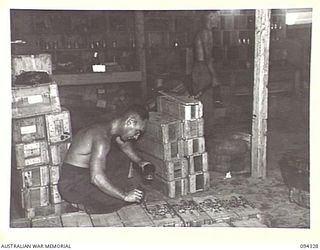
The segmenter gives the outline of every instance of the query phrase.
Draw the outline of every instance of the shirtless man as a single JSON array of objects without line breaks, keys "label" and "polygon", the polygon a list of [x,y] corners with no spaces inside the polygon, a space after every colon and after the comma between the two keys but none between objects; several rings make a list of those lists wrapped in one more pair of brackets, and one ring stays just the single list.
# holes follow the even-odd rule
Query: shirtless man
[{"label": "shirtless man", "polygon": [[114,138],[122,151],[135,163],[142,168],[151,163],[142,160],[134,151],[131,144],[130,140],[137,140],[140,135],[144,130],[148,116],[148,112],[143,108],[139,106],[133,106],[119,117],[106,124],[98,124],[90,126],[79,131],[74,137],[63,163],[58,184],[59,191],[63,199],[69,202],[83,205],[86,210],[91,213],[106,213],[115,211],[126,205],[136,202],[140,202],[143,197],[143,191],[136,189],[132,190],[128,193],[115,186],[105,173],[106,167],[106,158],[111,148],[111,140]]}]

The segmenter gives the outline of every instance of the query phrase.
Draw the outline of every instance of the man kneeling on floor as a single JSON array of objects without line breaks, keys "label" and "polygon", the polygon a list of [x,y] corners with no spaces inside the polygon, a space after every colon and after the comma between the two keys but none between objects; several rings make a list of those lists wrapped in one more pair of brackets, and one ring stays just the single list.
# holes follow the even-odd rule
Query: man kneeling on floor
[{"label": "man kneeling on floor", "polygon": [[109,213],[117,210],[131,203],[140,202],[143,198],[143,191],[135,189],[127,193],[121,190],[113,184],[111,179],[106,174],[106,158],[111,148],[111,141],[114,139],[122,150],[129,158],[133,162],[138,166],[143,174],[145,179],[152,179],[154,167],[151,163],[142,160],[135,152],[130,141],[137,140],[145,128],[148,117],[148,113],[142,106],[136,105],[130,108],[120,116],[105,124],[97,124],[81,129],[74,137],[63,163],[58,184],[58,189],[63,199],[71,203],[81,204],[88,213]]}]

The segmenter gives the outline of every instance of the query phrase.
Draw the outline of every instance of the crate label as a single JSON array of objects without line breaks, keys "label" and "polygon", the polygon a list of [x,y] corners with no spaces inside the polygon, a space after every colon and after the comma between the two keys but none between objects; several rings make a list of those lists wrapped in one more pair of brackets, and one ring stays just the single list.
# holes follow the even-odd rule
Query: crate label
[{"label": "crate label", "polygon": [[28,98],[28,102],[29,104],[42,103],[43,101],[42,95],[34,95],[26,97]]},{"label": "crate label", "polygon": [[98,100],[96,106],[100,108],[105,108],[107,104],[106,100]]},{"label": "crate label", "polygon": [[40,144],[38,143],[31,143],[33,144],[28,144],[24,145],[24,157],[26,158],[34,156],[36,156],[40,155]]},{"label": "crate label", "polygon": [[29,126],[25,126],[20,128],[20,129],[22,135],[27,134],[35,133],[37,131],[36,126],[37,125],[33,125]]},{"label": "crate label", "polygon": [[35,149],[39,149],[40,147],[40,143],[36,142],[37,143],[32,143],[24,145],[24,151],[26,151]]},{"label": "crate label", "polygon": [[41,163],[41,157],[33,157],[35,158],[30,158],[25,160],[25,165],[27,166],[35,164],[37,164]]},{"label": "crate label", "polygon": [[105,94],[105,89],[98,89],[97,92],[99,94]]}]

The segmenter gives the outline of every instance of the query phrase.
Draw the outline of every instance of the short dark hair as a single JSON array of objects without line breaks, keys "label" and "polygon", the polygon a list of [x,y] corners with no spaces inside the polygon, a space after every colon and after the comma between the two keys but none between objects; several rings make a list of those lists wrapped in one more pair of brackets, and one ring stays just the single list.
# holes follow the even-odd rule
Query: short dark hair
[{"label": "short dark hair", "polygon": [[145,106],[137,104],[135,104],[128,107],[128,108],[121,116],[126,118],[133,114],[136,114],[143,120],[149,119],[149,113]]}]

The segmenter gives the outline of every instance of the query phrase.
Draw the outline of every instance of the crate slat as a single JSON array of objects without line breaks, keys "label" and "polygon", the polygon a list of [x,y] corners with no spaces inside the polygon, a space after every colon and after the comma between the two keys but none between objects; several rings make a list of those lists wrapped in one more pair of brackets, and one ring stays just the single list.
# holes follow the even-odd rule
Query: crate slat
[{"label": "crate slat", "polygon": [[206,149],[205,146],[205,138],[203,137],[196,137],[198,138],[193,138],[189,139],[181,140],[181,142],[183,145],[183,152],[184,156],[192,156],[195,154],[199,154],[204,153]]},{"label": "crate slat", "polygon": [[32,187],[36,187],[49,185],[49,168],[46,164],[45,166],[37,166],[25,168],[17,171],[17,174],[20,181],[18,183],[20,189]]},{"label": "crate slat", "polygon": [[117,212],[112,212],[114,213],[102,214],[91,214],[90,216],[94,227],[122,227],[124,226]]},{"label": "crate slat", "polygon": [[49,187],[47,186],[40,186],[42,187],[37,187],[25,188],[21,190],[21,196],[22,208],[28,209],[31,208],[46,206],[50,204],[49,191]]},{"label": "crate slat", "polygon": [[60,203],[64,201],[60,194],[58,190],[58,186],[56,185],[50,185],[50,201],[52,204],[56,204]]},{"label": "crate slat", "polygon": [[149,217],[146,213],[146,211],[139,205],[130,205],[128,206],[122,207],[121,209],[117,211],[118,214],[121,220],[125,227],[134,227],[149,226],[153,226],[153,223]]},{"label": "crate slat", "polygon": [[92,227],[93,225],[90,216],[84,212],[73,212],[75,213],[62,214],[61,217],[63,227]]},{"label": "crate slat", "polygon": [[62,142],[49,145],[49,155],[51,163],[51,164],[55,165],[59,165],[63,163],[64,158],[71,144],[70,141],[66,141],[68,142]]},{"label": "crate slat", "polygon": [[205,153],[198,153],[191,155],[187,157],[188,161],[189,170],[189,174],[194,174],[198,172],[204,172],[208,171],[208,157],[207,152],[203,152]]},{"label": "crate slat", "polygon": [[156,175],[153,184],[155,189],[160,191],[161,192],[165,195],[171,198],[175,198],[175,197],[187,195],[188,191],[188,180],[189,179],[185,178],[176,179],[172,181],[167,181]]},{"label": "crate slat", "polygon": [[194,193],[208,190],[210,186],[210,176],[209,172],[197,172],[197,173],[189,175],[188,181],[189,183],[189,191],[190,193]]}]

